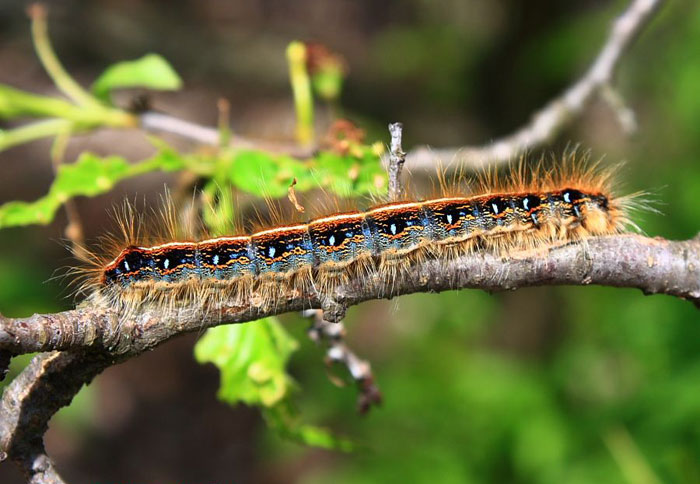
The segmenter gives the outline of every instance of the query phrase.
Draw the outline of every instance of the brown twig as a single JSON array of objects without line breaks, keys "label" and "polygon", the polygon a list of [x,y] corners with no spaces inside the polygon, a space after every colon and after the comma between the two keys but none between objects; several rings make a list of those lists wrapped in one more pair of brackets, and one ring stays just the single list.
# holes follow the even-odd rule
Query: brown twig
[{"label": "brown twig", "polygon": [[482,146],[470,146],[434,149],[429,147],[421,147],[411,150],[405,159],[410,170],[434,169],[436,160],[441,160],[453,168],[462,166],[479,167],[516,160],[522,153],[543,145],[550,141],[576,118],[602,89],[604,94],[603,98],[613,109],[625,130],[633,128],[633,116],[618,94],[611,96],[611,92],[615,92],[611,87],[616,69],[623,55],[641,31],[649,22],[664,0],[634,0],[624,12],[614,22],[607,39],[601,50],[585,74],[562,94],[534,114],[530,122],[513,133]]},{"label": "brown twig", "polygon": [[325,321],[323,310],[307,310],[304,315],[311,318],[311,325],[308,331],[309,337],[318,344],[327,345],[326,362],[329,367],[333,363],[340,363],[345,366],[358,387],[359,392],[357,405],[359,413],[364,414],[368,412],[373,405],[380,405],[382,397],[381,393],[375,382],[370,363],[358,357],[345,341],[345,329],[342,322],[333,322]]},{"label": "brown twig", "polygon": [[24,473],[29,483],[38,484],[60,484],[64,483],[44,449],[43,436],[47,429],[49,420],[62,407],[68,405],[78,390],[106,368],[119,360],[105,353],[74,352],[73,351],[45,353],[37,356],[30,363],[5,389],[0,404],[0,462],[8,457],[12,458]]},{"label": "brown twig", "polygon": [[[215,128],[198,124],[166,114],[154,111],[147,111],[139,115],[139,124],[141,128],[147,131],[162,132],[176,135],[203,144],[215,146],[220,146],[221,136],[219,130]],[[294,143],[282,143],[250,139],[237,135],[232,135],[228,144],[235,149],[260,149],[277,153],[283,153],[301,159],[307,158],[313,155],[315,148],[307,148],[301,147]]]},{"label": "brown twig", "polygon": [[389,158],[388,175],[389,178],[388,191],[389,200],[395,201],[400,199],[403,193],[403,188],[401,182],[401,175],[406,156],[402,149],[402,134],[403,124],[398,122],[389,124],[389,128],[391,139]]},{"label": "brown twig", "polygon": [[[68,223],[64,232],[66,237],[71,243],[71,249],[74,255],[79,259],[85,256],[85,245],[83,225],[75,199],[70,198],[64,202],[64,206]],[[65,156],[65,152],[71,134],[70,129],[57,135],[51,149],[51,159],[54,176],[60,171],[60,167],[64,162]]]},{"label": "brown twig", "polygon": [[[335,307],[340,309],[340,315],[335,314],[330,318],[330,311],[326,310],[313,309],[305,311],[305,316],[310,317],[312,322],[308,332],[310,338],[318,344],[324,343],[328,348],[326,354],[326,364],[339,363],[343,364],[357,384],[360,391],[358,398],[358,411],[363,414],[369,411],[372,405],[378,405],[381,401],[381,394],[374,381],[370,363],[359,358],[344,341],[345,329],[342,320],[346,307],[336,302]],[[400,199],[402,192],[401,173],[405,159],[405,154],[402,150],[401,144],[402,138],[402,124],[397,122],[388,125],[391,137],[390,150],[390,162],[387,168],[389,181],[388,188],[388,199],[394,201]]]}]

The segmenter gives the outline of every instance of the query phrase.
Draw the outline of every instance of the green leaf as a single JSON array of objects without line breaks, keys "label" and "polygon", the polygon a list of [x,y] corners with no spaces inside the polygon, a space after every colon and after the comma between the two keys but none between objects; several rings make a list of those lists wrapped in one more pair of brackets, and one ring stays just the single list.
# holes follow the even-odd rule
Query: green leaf
[{"label": "green leaf", "polygon": [[343,197],[382,193],[386,191],[387,180],[385,171],[381,165],[379,156],[369,147],[363,146],[359,148],[361,156],[341,155],[331,152],[320,152],[315,161],[315,169],[318,181],[323,186]]},{"label": "green leaf", "polygon": [[291,377],[286,373],[285,368],[291,353],[297,349],[298,344],[284,329],[275,317],[271,317],[244,324],[227,325],[209,329],[195,346],[195,357],[199,363],[211,362],[219,368],[221,375],[221,382],[218,394],[219,399],[230,404],[241,402],[251,405],[259,405],[270,407],[282,401],[288,394],[293,384]]},{"label": "green leaf", "polygon": [[337,436],[327,429],[312,425],[302,423],[299,412],[294,408],[287,399],[272,407],[264,409],[263,416],[270,427],[277,431],[281,437],[303,444],[311,446],[348,452],[354,450],[355,446],[350,440]]},{"label": "green leaf", "polygon": [[380,163],[380,158],[370,146],[357,147],[360,156],[340,155],[330,152],[320,152],[316,157],[305,162],[283,155],[276,155],[260,151],[242,150],[230,155],[234,157],[228,165],[228,180],[236,187],[254,195],[277,198],[286,196],[288,189],[294,178],[298,179],[295,190],[302,192],[317,188],[327,188],[339,195],[345,197],[379,193],[386,190],[386,175]]},{"label": "green leaf", "polygon": [[131,164],[124,158],[118,156],[100,157],[91,153],[83,153],[75,163],[61,165],[47,195],[33,202],[13,201],[0,205],[0,229],[7,227],[50,223],[59,207],[67,200],[76,196],[95,196],[109,191],[116,183],[127,178],[158,170],[167,171],[176,171],[184,168],[188,161],[172,151],[164,150],[152,157],[139,163]]},{"label": "green leaf", "polygon": [[276,198],[285,196],[290,185],[295,177],[298,185],[294,187],[301,191],[307,190],[315,186],[312,172],[306,164],[288,156],[270,154],[262,151],[248,150],[242,150],[234,154],[233,162],[229,166],[228,176],[231,183],[235,186],[251,194]]},{"label": "green leaf", "polygon": [[298,343],[288,334],[274,316],[253,322],[216,327],[208,330],[195,346],[195,358],[200,363],[212,363],[220,369],[219,399],[230,404],[241,402],[251,405],[263,407],[263,415],[270,426],[284,438],[308,445],[331,449],[349,451],[354,447],[350,441],[335,436],[326,429],[302,423],[298,411],[291,405],[289,397],[294,384],[285,369],[290,356],[298,348]]},{"label": "green leaf", "polygon": [[312,86],[316,94],[323,99],[329,101],[333,101],[338,99],[342,90],[343,82],[343,73],[341,69],[334,70],[328,69],[312,75]]},{"label": "green leaf", "polygon": [[168,62],[158,54],[147,54],[139,59],[128,61],[119,62],[108,67],[93,84],[92,91],[100,99],[107,100],[111,91],[118,88],[141,87],[158,90],[178,90],[182,85],[182,80]]}]

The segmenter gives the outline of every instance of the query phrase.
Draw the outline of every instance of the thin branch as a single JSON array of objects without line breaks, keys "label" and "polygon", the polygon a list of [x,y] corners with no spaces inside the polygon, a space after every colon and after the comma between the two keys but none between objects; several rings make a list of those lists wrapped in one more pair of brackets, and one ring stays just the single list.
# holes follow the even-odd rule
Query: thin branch
[{"label": "thin branch", "polygon": [[327,346],[326,363],[329,367],[333,363],[340,363],[344,365],[357,385],[359,392],[357,405],[359,413],[364,414],[368,412],[373,405],[380,405],[382,398],[381,393],[376,385],[369,362],[358,357],[345,341],[345,329],[342,322],[333,322],[325,321],[323,310],[309,310],[303,314],[311,318],[312,323],[308,331],[309,337],[318,344],[323,344]]},{"label": "thin branch", "polygon": [[635,112],[630,107],[626,105],[624,98],[621,95],[613,86],[607,84],[601,87],[601,91],[602,99],[606,101],[609,107],[616,116],[617,120],[625,134],[630,135],[634,134],[638,129],[638,125]]},{"label": "thin branch", "polygon": [[99,105],[98,101],[80,86],[66,71],[58,59],[49,40],[47,18],[47,11],[46,6],[40,3],[35,3],[28,7],[27,12],[31,20],[31,25],[32,37],[37,55],[46,71],[59,89],[66,95],[77,103],[86,106],[94,106]]},{"label": "thin branch", "polygon": [[407,156],[407,163],[411,170],[434,169],[436,159],[451,163],[450,167],[469,166],[478,168],[487,164],[496,164],[515,160],[524,152],[543,145],[552,140],[575,119],[603,88],[612,84],[616,69],[622,57],[641,31],[649,22],[664,0],[634,0],[627,9],[616,20],[603,47],[584,76],[571,86],[560,96],[554,99],[533,115],[530,122],[513,133],[483,146],[434,149],[427,147],[420,147],[410,151]]},{"label": "thin branch", "polygon": [[8,457],[12,458],[26,476],[27,482],[35,484],[60,484],[64,483],[44,449],[43,436],[47,429],[49,420],[62,407],[68,405],[78,390],[106,368],[118,362],[116,358],[104,353],[68,352],[45,353],[37,356],[30,363],[5,389],[0,404],[0,461]]},{"label": "thin branch", "polygon": [[219,98],[217,102],[218,116],[218,130],[219,140],[218,142],[221,147],[229,146],[232,134],[230,124],[230,102],[225,98]]},{"label": "thin branch", "polygon": [[[69,198],[64,203],[68,224],[64,232],[66,237],[70,240],[73,254],[79,259],[85,256],[84,230],[77,204],[75,199]],[[71,134],[70,128],[66,131],[58,134],[55,138],[51,150],[51,159],[54,176],[58,173],[60,166],[64,163],[65,153]]]},{"label": "thin branch", "polygon": [[[199,143],[215,146],[220,146],[221,136],[219,129],[191,122],[166,114],[153,111],[147,111],[139,115],[139,125],[143,130],[173,134]],[[292,143],[282,143],[250,139],[237,135],[232,135],[228,144],[232,147],[238,149],[260,149],[273,152],[287,154],[294,157],[303,159],[313,155],[313,148],[305,148]]]},{"label": "thin branch", "polygon": [[403,124],[398,122],[389,124],[389,129],[391,137],[388,172],[389,180],[388,192],[389,200],[399,200],[403,193],[403,188],[401,182],[401,174],[405,160],[405,154],[402,149],[402,134]]},{"label": "thin branch", "polygon": [[[374,381],[370,363],[358,357],[345,342],[345,329],[342,320],[348,308],[334,300],[333,312],[330,308],[322,309],[311,309],[304,312],[305,317],[311,317],[311,325],[308,331],[309,338],[318,344],[325,344],[328,348],[326,354],[326,364],[329,368],[332,363],[340,363],[344,365],[358,386],[360,391],[358,399],[358,411],[363,414],[369,411],[372,405],[378,405],[381,401],[381,394]],[[403,191],[401,183],[401,173],[405,159],[405,154],[401,148],[402,136],[402,123],[389,123],[388,128],[391,136],[390,149],[390,161],[387,168],[389,181],[388,186],[388,199],[395,201],[400,199]],[[342,381],[329,375],[329,379],[338,385],[342,385]],[[293,185],[290,188],[290,198],[296,206],[296,198],[291,198]]]},{"label": "thin branch", "polygon": [[52,118],[29,123],[7,130],[0,130],[0,152],[15,146],[43,138],[57,135],[71,129],[72,122],[65,119],[54,119]]}]

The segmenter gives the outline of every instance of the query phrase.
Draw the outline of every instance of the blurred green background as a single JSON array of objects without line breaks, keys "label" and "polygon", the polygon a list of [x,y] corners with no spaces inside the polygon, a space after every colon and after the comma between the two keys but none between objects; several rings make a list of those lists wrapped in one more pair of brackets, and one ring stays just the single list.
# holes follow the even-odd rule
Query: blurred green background
[{"label": "blurred green background", "polygon": [[[305,337],[306,321],[292,314],[280,319],[301,345],[291,357],[289,371],[301,390],[293,395],[304,419],[351,439],[359,448],[351,454],[315,449],[285,441],[266,427],[258,411],[241,405],[232,408],[216,400],[219,375],[213,366],[198,365],[191,352],[198,335],[183,336],[148,354],[106,371],[51,423],[46,446],[69,482],[339,482],[700,483],[700,317],[692,304],[664,296],[644,297],[639,291],[591,287],[555,287],[489,295],[475,291],[415,295],[353,307],[346,322],[349,342],[360,355],[370,360],[385,402],[365,416],[356,415],[354,387],[337,388],[328,381],[320,350]],[[179,92],[151,94],[153,107],[192,121],[216,125],[218,97],[230,99],[233,133],[286,141],[294,134],[294,113],[285,57],[286,44],[295,39],[319,41],[343,56],[349,69],[341,100],[343,114],[367,131],[367,140],[387,142],[386,122],[400,120],[405,126],[404,148],[423,143],[438,147],[484,142],[514,130],[582,73],[599,50],[611,21],[629,2],[536,0],[525,2],[503,0],[278,2],[161,1],[83,2],[65,0],[51,5],[51,41],[69,72],[86,86],[109,64],[155,51],[170,61],[185,83]],[[648,235],[677,239],[693,237],[700,229],[700,6],[696,1],[669,2],[655,17],[620,65],[617,86],[638,117],[639,133],[626,137],[606,104],[597,101],[544,153],[556,153],[575,142],[611,163],[626,161],[620,177],[624,191],[650,190],[660,213],[639,214],[636,220]],[[73,303],[63,281],[51,279],[57,270],[73,263],[61,241],[66,220],[62,210],[51,225],[0,230],[0,312],[8,317],[68,309]],[[0,4],[0,83],[52,96],[57,92],[33,54],[24,2],[11,1]],[[0,202],[37,199],[47,193],[53,177],[47,140],[0,151]],[[76,201],[90,240],[110,229],[106,211],[126,196],[155,200],[174,176],[152,173],[121,183],[106,195]],[[153,152],[141,133],[103,130],[72,138],[65,155],[69,162],[86,150],[141,161]],[[11,463],[0,465],[0,482],[23,482]],[[332,110],[318,104],[317,126],[331,119]],[[182,140],[167,138],[176,148],[189,149]],[[125,94],[114,101],[124,107],[132,94]]]}]

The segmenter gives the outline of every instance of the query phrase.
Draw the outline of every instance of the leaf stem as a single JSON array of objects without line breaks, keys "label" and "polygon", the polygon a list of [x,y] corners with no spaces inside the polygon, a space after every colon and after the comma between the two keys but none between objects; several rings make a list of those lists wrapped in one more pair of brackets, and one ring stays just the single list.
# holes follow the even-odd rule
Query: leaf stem
[{"label": "leaf stem", "polygon": [[4,131],[0,129],[0,152],[11,147],[46,137],[55,136],[70,130],[74,123],[64,119],[49,119],[28,124],[17,128]]},{"label": "leaf stem", "polygon": [[28,14],[31,20],[31,29],[34,46],[37,54],[44,68],[59,89],[67,96],[79,104],[86,106],[102,106],[99,102],[78,84],[66,71],[58,59],[51,45],[48,34],[47,17],[47,9],[45,5],[38,3],[34,3],[28,9]]},{"label": "leaf stem", "polygon": [[307,71],[306,64],[307,53],[305,45],[302,42],[296,41],[289,44],[287,48],[287,57],[289,65],[290,80],[293,92],[296,115],[297,119],[296,132],[297,141],[304,146],[310,146],[314,140],[313,111],[313,101],[311,87],[311,82]]}]

